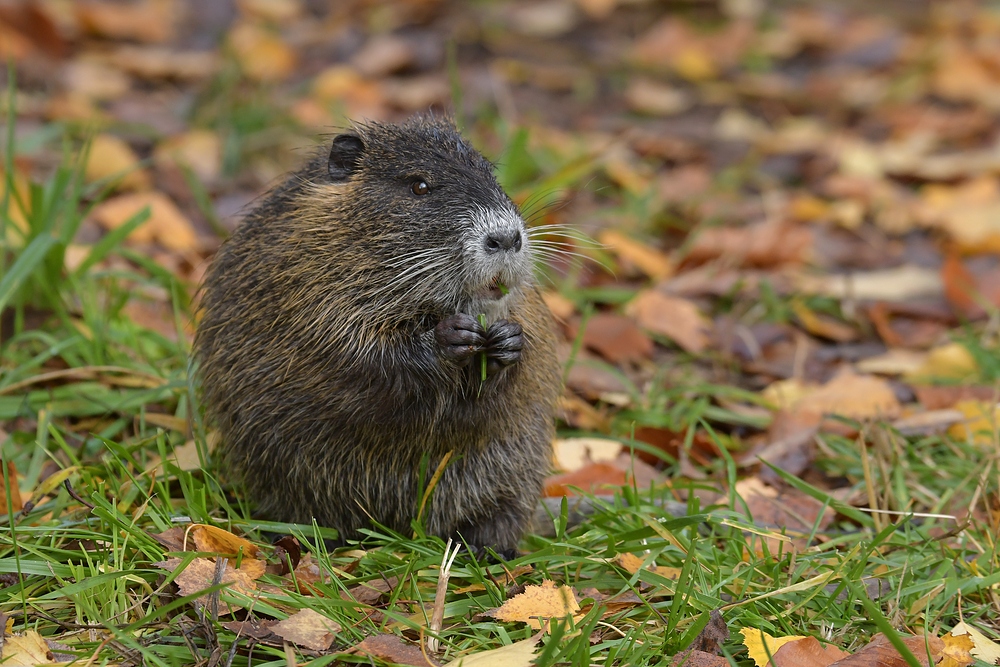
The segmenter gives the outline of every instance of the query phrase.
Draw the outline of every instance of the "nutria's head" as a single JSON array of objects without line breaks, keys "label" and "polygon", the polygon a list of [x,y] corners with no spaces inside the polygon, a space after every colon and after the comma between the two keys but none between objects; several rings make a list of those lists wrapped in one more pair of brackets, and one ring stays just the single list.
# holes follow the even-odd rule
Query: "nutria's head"
[{"label": "nutria's head", "polygon": [[315,165],[308,175],[297,213],[294,217],[300,250],[315,254],[306,261],[328,261],[337,274],[333,281],[340,289],[361,290],[369,308],[374,303],[386,305],[387,313],[398,309],[502,315],[509,300],[516,299],[532,280],[532,265],[526,227],[517,209],[495,179],[492,164],[464,140],[450,121],[421,115],[399,125],[376,123],[359,124],[334,138],[324,170]]}]

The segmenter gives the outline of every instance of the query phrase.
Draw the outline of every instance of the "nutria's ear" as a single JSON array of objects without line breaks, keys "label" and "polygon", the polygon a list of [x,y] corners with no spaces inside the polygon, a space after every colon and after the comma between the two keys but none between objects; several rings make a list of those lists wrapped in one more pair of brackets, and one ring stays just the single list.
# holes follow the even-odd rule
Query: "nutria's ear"
[{"label": "nutria's ear", "polygon": [[328,167],[329,174],[333,182],[342,182],[347,180],[352,173],[357,169],[359,161],[365,147],[360,137],[352,133],[344,133],[334,138],[329,158]]}]

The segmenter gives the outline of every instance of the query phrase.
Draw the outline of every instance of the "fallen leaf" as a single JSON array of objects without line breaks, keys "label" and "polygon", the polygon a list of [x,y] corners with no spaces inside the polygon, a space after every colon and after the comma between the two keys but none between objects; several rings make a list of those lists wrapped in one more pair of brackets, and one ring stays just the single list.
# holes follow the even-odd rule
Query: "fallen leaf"
[{"label": "fallen leaf", "polygon": [[243,20],[230,30],[228,44],[246,76],[253,80],[263,82],[274,82],[287,78],[297,66],[297,55],[276,33],[254,23]]},{"label": "fallen leaf", "polygon": [[[174,581],[177,585],[182,596],[194,595],[214,585],[217,563],[205,558],[195,558],[182,570],[176,574]],[[249,597],[253,596],[256,589],[256,584],[247,574],[234,568],[231,563],[227,563],[222,572],[220,583],[229,584],[227,590]],[[183,561],[179,558],[172,558],[154,565],[174,573]],[[196,599],[197,604],[206,607],[210,605],[210,595],[202,595]],[[220,609],[219,613],[233,613],[236,609],[226,603],[227,610]]]},{"label": "fallen leaf", "polygon": [[[867,667],[871,665],[877,665],[881,667],[904,667],[908,664],[887,638],[880,633],[875,636],[871,642],[854,654],[831,664],[837,667]],[[944,652],[944,643],[937,636],[901,636],[900,638],[910,651],[923,663],[926,658],[929,649],[932,664],[938,662]]]},{"label": "fallen leaf", "polygon": [[302,15],[304,8],[301,0],[237,0],[237,6],[243,14],[271,22],[280,24],[290,22]]},{"label": "fallen leaf", "polygon": [[131,89],[131,79],[119,68],[106,63],[86,58],[79,58],[67,63],[62,73],[62,79],[70,94],[84,98],[89,101],[106,101],[119,99]]},{"label": "fallen leaf", "polygon": [[383,633],[367,637],[348,651],[361,653],[386,662],[402,665],[409,665],[415,667],[428,667],[439,663],[426,657],[420,647],[407,642],[395,635]]},{"label": "fallen leaf", "polygon": [[809,294],[818,294],[843,299],[901,301],[923,297],[937,296],[943,294],[943,285],[939,271],[911,265],[904,265],[893,269],[845,274],[830,274],[823,276],[798,276],[795,287],[798,291]]},{"label": "fallen leaf", "polygon": [[158,46],[122,46],[110,54],[108,59],[116,68],[143,79],[160,79],[186,81],[197,81],[205,79],[216,73],[220,66],[220,58],[215,51],[186,51]]},{"label": "fallen leaf", "polygon": [[154,158],[158,164],[175,164],[190,168],[200,181],[211,183],[218,179],[221,172],[222,160],[222,143],[217,133],[207,130],[193,129],[172,137],[159,144],[154,154]]},{"label": "fallen leaf", "polygon": [[796,636],[774,637],[755,628],[744,628],[739,631],[743,637],[743,644],[747,649],[749,655],[757,667],[766,667],[769,662],[769,656],[773,656],[784,644],[806,638],[802,636]]},{"label": "fallen leaf", "polygon": [[794,411],[820,415],[837,415],[858,420],[888,418],[893,418],[899,414],[900,404],[891,386],[883,379],[871,376],[857,375],[851,372],[842,372],[826,384],[819,388],[807,393],[791,405]]},{"label": "fallen leaf", "polygon": [[104,0],[83,0],[73,4],[79,26],[86,31],[104,37],[158,43],[170,41],[174,36],[177,5],[170,0],[138,0],[126,4]]},{"label": "fallen leaf", "polygon": [[546,479],[543,494],[547,497],[554,497],[575,495],[574,487],[592,493],[610,487],[620,487],[627,483],[626,471],[615,464],[611,463],[598,462],[589,464],[573,472],[551,475]]},{"label": "fallen leaf", "polygon": [[379,34],[371,37],[351,59],[351,65],[363,76],[377,78],[396,73],[412,65],[416,57],[414,49],[408,40],[393,34]]},{"label": "fallen leaf", "polygon": [[[45,640],[38,632],[30,630],[21,635],[13,635],[2,637],[0,644],[0,659],[5,667],[30,667],[35,665],[54,664],[58,662]],[[1,634],[4,629],[0,629]]]},{"label": "fallen leaf", "polygon": [[[623,552],[616,555],[612,560],[615,564],[624,569],[631,574],[635,574],[640,571],[643,567],[644,558],[632,553]],[[658,571],[655,562],[651,562],[647,568],[651,571]]]},{"label": "fallen leaf", "polygon": [[617,230],[610,229],[602,231],[598,239],[620,258],[634,265],[653,280],[660,280],[670,277],[674,271],[673,263],[667,255],[644,243],[637,241]]},{"label": "fallen leaf", "polygon": [[792,304],[792,310],[797,320],[808,333],[837,342],[847,342],[855,340],[860,336],[856,328],[825,315],[816,312],[810,309],[801,300],[795,300]]},{"label": "fallen leaf", "polygon": [[729,667],[731,664],[727,658],[714,654],[697,650],[689,650],[675,655],[671,660],[672,667]]},{"label": "fallen leaf", "polygon": [[653,333],[667,337],[690,354],[699,354],[708,348],[711,325],[709,321],[701,312],[695,303],[685,298],[667,295],[655,290],[643,290],[626,306],[626,312],[634,318],[639,326]]},{"label": "fallen leaf", "polygon": [[850,655],[850,654],[832,645],[823,645],[813,637],[807,637],[793,642],[784,643],[773,655],[770,663],[771,667],[826,667]]},{"label": "fallen leaf", "polygon": [[139,158],[127,143],[119,137],[107,134],[99,134],[92,139],[85,167],[85,178],[90,181],[115,178],[120,179],[118,184],[121,188],[134,190],[147,189],[151,184],[149,173],[139,166]]},{"label": "fallen leaf", "polygon": [[250,618],[250,619],[239,621],[221,621],[220,625],[234,632],[240,637],[250,637],[260,640],[265,640],[274,636],[271,628],[279,621],[268,619],[264,619]]},{"label": "fallen leaf", "polygon": [[968,401],[960,401],[955,404],[954,408],[964,416],[963,420],[948,429],[948,433],[951,437],[972,443],[984,447],[992,447],[997,441],[1000,424],[1000,405],[994,402]]},{"label": "fallen leaf", "polygon": [[625,90],[625,98],[630,108],[639,113],[660,116],[667,116],[679,114],[690,108],[693,104],[691,96],[684,91],[668,84],[644,77],[633,77]]},{"label": "fallen leaf", "polygon": [[904,377],[909,381],[914,382],[945,379],[959,380],[971,377],[978,373],[978,365],[974,358],[966,347],[959,343],[950,343],[939,347],[931,349],[927,354],[924,364]]},{"label": "fallen leaf", "polygon": [[271,631],[285,640],[300,646],[318,651],[324,651],[331,646],[341,628],[340,624],[309,608],[304,608],[270,627]]},{"label": "fallen leaf", "polygon": [[615,440],[585,437],[558,439],[553,441],[553,452],[556,469],[565,472],[574,472],[579,470],[589,463],[615,460],[623,450],[623,446],[621,442]]},{"label": "fallen leaf", "polygon": [[192,524],[189,535],[196,545],[198,551],[216,554],[234,559],[239,556],[252,558],[256,557],[259,551],[258,547],[254,544],[225,530],[206,524]]},{"label": "fallen leaf", "polygon": [[122,195],[104,201],[93,210],[92,215],[95,220],[108,230],[112,230],[124,224],[147,206],[151,209],[149,219],[130,234],[128,238],[137,243],[147,244],[154,241],[171,250],[185,251],[197,248],[198,240],[193,225],[169,198],[161,192],[149,191]]},{"label": "fallen leaf", "polygon": [[949,641],[948,637],[967,637],[972,641],[971,655],[984,662],[993,665],[1000,663],[1000,645],[992,641],[976,628],[962,621],[957,624],[953,629],[942,638],[948,645]]},{"label": "fallen leaf", "polygon": [[534,662],[535,647],[540,639],[541,633],[529,638],[499,648],[475,653],[460,657],[446,664],[445,667],[530,667]]},{"label": "fallen leaf", "polygon": [[[14,461],[8,459],[6,462],[6,480],[0,475],[0,512],[6,513],[9,501],[11,508],[14,512],[20,512],[23,507],[23,501],[19,490],[17,470]],[[10,498],[7,497],[6,490],[8,483],[10,488]]]},{"label": "fallen leaf", "polygon": [[[595,314],[586,321],[586,328],[583,335],[583,344],[598,353],[612,363],[635,361],[651,356],[654,348],[653,343],[637,326],[631,319],[617,314],[600,312]],[[577,336],[576,327],[571,326],[571,337]]]},{"label": "fallen leaf", "polygon": [[723,257],[731,265],[749,267],[770,267],[788,264],[800,264],[812,257],[814,238],[811,230],[805,226],[771,222],[743,227],[719,227],[705,228],[693,236],[685,259],[699,263]]},{"label": "fallen leaf", "polygon": [[566,585],[558,586],[551,580],[544,580],[540,586],[532,585],[526,586],[524,592],[509,599],[500,607],[492,611],[489,615],[503,622],[525,622],[536,630],[541,629],[541,621],[569,616],[576,618],[580,608],[572,588]]}]

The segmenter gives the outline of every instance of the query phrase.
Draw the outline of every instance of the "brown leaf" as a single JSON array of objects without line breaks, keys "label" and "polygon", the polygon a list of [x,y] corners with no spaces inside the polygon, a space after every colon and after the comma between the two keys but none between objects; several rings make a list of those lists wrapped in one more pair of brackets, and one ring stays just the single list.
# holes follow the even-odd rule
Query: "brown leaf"
[{"label": "brown leaf", "polygon": [[544,493],[545,497],[556,497],[576,494],[572,487],[576,487],[584,491],[593,492],[610,487],[616,487],[624,485],[627,481],[625,471],[616,465],[605,463],[592,463],[574,472],[552,475],[546,479]]},{"label": "brown leaf", "polygon": [[351,587],[343,596],[347,599],[353,599],[360,603],[370,605],[375,605],[385,596],[398,585],[398,578],[394,577],[390,577],[387,579],[374,579],[368,582]]},{"label": "brown leaf", "polygon": [[627,306],[626,312],[634,318],[639,326],[651,332],[665,336],[689,353],[698,355],[708,347],[711,324],[694,303],[681,297],[670,296],[655,290],[643,290]]},{"label": "brown leaf", "polygon": [[236,633],[242,637],[250,637],[260,640],[265,640],[273,636],[272,627],[279,621],[268,619],[263,619],[251,618],[243,621],[221,621],[220,625]]},{"label": "brown leaf", "polygon": [[815,637],[808,637],[782,645],[774,654],[769,664],[773,667],[825,667],[851,655],[832,645],[822,645]]},{"label": "brown leaf", "polygon": [[899,413],[900,405],[892,388],[885,380],[870,376],[857,375],[850,372],[843,372],[821,387],[808,393],[793,404],[794,411],[820,415],[837,415],[858,420],[896,417]]},{"label": "brown leaf", "polygon": [[[215,584],[216,563],[206,558],[194,558],[174,579],[183,597],[199,593]],[[254,581],[245,573],[232,567],[232,563],[227,563],[223,570],[220,583],[230,584],[227,589],[248,596],[252,596],[257,587]],[[172,558],[154,565],[173,572],[184,562],[179,558]],[[208,606],[210,602],[210,595],[202,595],[195,601],[202,606]],[[232,613],[233,609],[224,610],[220,608],[219,613]]]},{"label": "brown leaf", "polygon": [[10,488],[10,501],[11,507],[14,512],[20,512],[23,507],[23,503],[18,484],[18,479],[16,467],[14,461],[8,460],[6,463],[6,471],[7,479],[5,480],[0,475],[0,511],[6,513],[8,504],[8,500],[6,492],[6,487],[9,482]]},{"label": "brown leaf", "polygon": [[807,261],[812,253],[814,238],[811,230],[803,226],[778,223],[764,223],[741,228],[723,227],[707,228],[697,233],[688,250],[687,259],[699,263],[725,256],[728,263],[743,266],[770,267],[786,264],[798,264]]},{"label": "brown leaf", "polygon": [[349,650],[365,654],[377,659],[395,664],[406,665],[417,667],[426,667],[440,664],[438,662],[425,655],[418,646],[406,642],[398,636],[390,634],[378,634],[366,638]]},{"label": "brown leaf", "polygon": [[634,265],[646,275],[655,280],[660,280],[670,277],[674,271],[673,263],[666,254],[644,243],[635,240],[616,230],[609,229],[600,233],[598,240],[603,244],[607,246],[621,259]]},{"label": "brown leaf", "polygon": [[[875,636],[871,642],[856,653],[830,664],[839,667],[869,667],[874,664],[880,667],[904,667],[908,664],[905,660],[884,635],[880,633]],[[901,638],[903,642],[922,664],[926,664],[926,657],[929,649],[933,665],[942,657],[945,648],[942,640],[935,636],[905,636]]]},{"label": "brown leaf", "polygon": [[273,633],[290,642],[303,647],[318,651],[324,651],[332,645],[336,635],[341,629],[340,624],[309,608],[305,608],[295,613],[288,618],[277,623],[270,628]]},{"label": "brown leaf", "polygon": [[947,385],[943,386],[921,385],[913,385],[913,389],[920,404],[929,411],[951,408],[960,402],[973,400],[984,401],[998,401],[997,389],[993,386],[983,385]]},{"label": "brown leaf", "polygon": [[626,101],[632,110],[641,113],[660,116],[668,116],[682,113],[692,106],[693,102],[690,95],[679,88],[645,77],[635,77],[630,82],[625,92]]},{"label": "brown leaf", "polygon": [[82,29],[93,34],[113,39],[134,40],[145,42],[161,43],[169,41],[174,37],[177,6],[172,0],[138,0],[126,4],[104,0],[82,0],[74,4],[77,20]]},{"label": "brown leaf", "polygon": [[690,650],[675,655],[671,660],[672,667],[728,667],[731,663],[725,657],[697,650]]},{"label": "brown leaf", "polygon": [[[597,313],[587,320],[582,344],[598,353],[612,363],[621,363],[651,357],[653,350],[653,343],[636,325],[631,319],[617,314],[615,313]],[[571,338],[576,336],[576,327],[571,327]]]},{"label": "brown leaf", "polygon": [[184,541],[187,528],[182,526],[176,526],[158,534],[151,534],[150,536],[163,546],[170,552],[180,552],[184,551]]},{"label": "brown leaf", "polygon": [[[0,3],[0,24],[4,24],[0,30],[10,30],[14,33],[3,38],[13,41],[19,38],[25,40],[29,48],[52,58],[60,59],[69,55],[70,46],[51,17],[46,6],[36,2]],[[29,50],[25,49],[18,55],[13,48],[9,51],[0,47],[0,52],[12,56],[28,54]]]},{"label": "brown leaf", "polygon": [[108,58],[109,62],[119,69],[142,79],[162,79],[186,81],[198,81],[212,76],[220,67],[220,58],[215,51],[183,51],[171,48],[158,46],[123,46],[111,53]]},{"label": "brown leaf", "polygon": [[109,231],[119,227],[147,206],[150,208],[150,218],[132,232],[129,237],[132,241],[139,243],[149,243],[156,241],[168,249],[182,251],[195,249],[198,244],[197,235],[191,222],[165,194],[153,191],[122,195],[106,200],[95,208],[92,213],[95,220]]},{"label": "brown leaf", "polygon": [[217,133],[210,130],[193,129],[169,138],[158,146],[154,154],[154,158],[158,164],[181,165],[189,168],[202,182],[213,182],[220,177],[222,162],[222,143]]}]

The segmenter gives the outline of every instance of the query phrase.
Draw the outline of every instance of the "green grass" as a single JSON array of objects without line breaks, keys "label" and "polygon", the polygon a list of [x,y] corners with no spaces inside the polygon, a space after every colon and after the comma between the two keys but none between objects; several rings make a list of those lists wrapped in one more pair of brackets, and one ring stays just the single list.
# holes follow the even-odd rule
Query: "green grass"
[{"label": "green grass", "polygon": [[[153,536],[175,526],[205,522],[244,535],[277,561],[269,542],[274,533],[292,533],[309,551],[326,579],[312,585],[312,595],[293,577],[264,574],[253,598],[223,587],[219,599],[249,613],[279,619],[309,607],[341,623],[335,646],[342,649],[378,632],[394,633],[416,643],[425,634],[445,545],[437,538],[396,535],[374,529],[359,549],[329,553],[322,543],[331,533],[315,526],[287,526],[255,521],[240,496],[221,484],[208,454],[196,393],[188,381],[188,346],[146,329],[127,318],[125,306],[145,288],[171,294],[179,330],[190,314],[189,288],[121,244],[124,233],[107,236],[73,273],[63,269],[64,250],[102,189],[82,184],[79,154],[67,149],[64,163],[46,182],[30,187],[30,203],[8,194],[0,202],[0,308],[10,320],[10,335],[0,343],[0,424],[7,432],[1,453],[21,474],[21,488],[42,490],[29,512],[0,512],[0,611],[13,620],[15,630],[34,629],[94,663],[197,664],[216,654],[238,666],[251,664],[250,643],[213,619],[200,617],[189,598],[178,598],[170,573],[156,565],[169,555]],[[812,530],[801,549],[764,542],[731,491],[713,505],[690,500],[688,517],[674,518],[659,509],[658,501],[673,499],[673,487],[620,489],[612,502],[580,526],[555,516],[555,537],[526,536],[520,557],[505,567],[531,566],[519,585],[551,579],[574,587],[584,606],[581,618],[554,626],[538,650],[536,665],[659,665],[689,645],[717,608],[733,633],[723,646],[733,665],[750,665],[735,629],[753,627],[774,635],[813,634],[846,650],[858,649],[875,631],[944,633],[962,617],[996,639],[1000,566],[995,528],[987,522],[1000,476],[997,450],[938,436],[904,438],[883,425],[865,425],[866,447],[849,437],[822,435],[817,467],[855,492],[876,494],[881,506],[905,512],[957,513],[977,502],[960,533],[952,520],[863,513],[800,480],[787,481],[840,512],[829,528]],[[640,388],[628,383],[632,406],[613,413],[613,434],[627,441],[636,426],[649,426],[712,438],[723,453],[697,488],[720,490],[744,475],[733,456],[743,448],[739,432],[764,425],[722,405],[756,400],[751,393],[677,369],[695,364],[688,358]],[[477,563],[465,555],[452,569],[441,640],[443,661],[529,638],[534,632],[522,623],[501,623],[484,614],[517,592],[503,585],[504,565]],[[530,151],[526,133],[494,129],[507,160],[500,177],[515,191],[541,181],[548,188],[577,187],[595,170],[585,157],[566,165]],[[361,583],[390,578],[397,583],[376,605],[357,604],[350,590]],[[170,462],[171,451],[191,438],[198,444],[204,469],[184,470]],[[586,602],[588,588],[607,596],[632,591],[642,602],[618,609]],[[285,648],[257,643],[252,649],[252,665],[290,664]],[[575,290],[567,293],[584,304],[620,305],[628,293]],[[632,574],[612,561],[625,552],[639,556],[647,566]],[[12,192],[13,133],[8,131],[5,157],[8,193]],[[163,414],[191,423],[191,434],[159,426]],[[29,229],[15,228],[13,210],[28,211]],[[767,318],[783,317],[784,304],[768,299]],[[366,657],[344,654],[335,657],[342,664],[371,664]],[[878,582],[882,593],[869,601],[862,582]],[[298,665],[335,662],[299,653]],[[995,381],[996,365],[983,362],[984,373]],[[51,481],[61,468],[69,487]],[[984,360],[992,348],[976,337]]]}]

